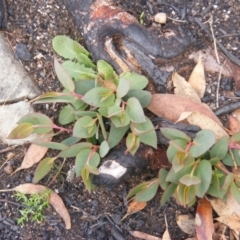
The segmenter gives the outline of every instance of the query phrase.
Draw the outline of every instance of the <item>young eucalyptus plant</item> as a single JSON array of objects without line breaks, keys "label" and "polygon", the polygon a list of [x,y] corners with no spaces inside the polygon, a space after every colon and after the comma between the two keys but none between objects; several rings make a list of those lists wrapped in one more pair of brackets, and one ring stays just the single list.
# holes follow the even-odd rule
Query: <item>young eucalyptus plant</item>
[{"label": "young eucalyptus plant", "polygon": [[[32,113],[22,117],[18,122],[18,126],[8,135],[8,139],[25,138],[34,132],[40,136],[33,143],[42,146],[61,151],[54,157],[47,157],[40,162],[34,174],[33,182],[36,183],[42,179],[51,169],[56,159],[75,157],[75,162],[76,176],[81,176],[86,186],[89,191],[93,188],[92,181],[93,174],[99,174],[98,166],[101,158],[105,156],[111,148],[115,147],[123,138],[127,133],[126,142],[126,153],[134,154],[137,150],[141,143],[157,148],[157,139],[153,124],[144,114],[143,108],[147,106],[151,100],[151,95],[148,91],[142,90],[147,86],[148,81],[145,77],[134,72],[128,72],[118,75],[108,63],[100,59],[96,65],[92,62],[88,51],[77,42],[65,36],[56,36],[52,42],[53,48],[57,54],[64,58],[64,62],[60,63],[55,56],[54,61],[54,67],[56,74],[64,89],[62,92],[50,92],[42,95],[33,100],[34,104],[45,103],[62,103],[66,104],[59,113],[58,121],[60,125],[56,125],[48,116],[40,113]],[[47,138],[54,136],[62,132],[66,132],[72,135],[61,142],[51,142],[43,141]],[[67,124],[69,127],[62,127]]]},{"label": "young eucalyptus plant", "polygon": [[172,196],[176,197],[177,202],[185,206],[190,206],[194,204],[197,197],[201,198],[206,195],[210,195],[225,200],[228,193],[232,195],[240,205],[240,174],[232,172],[228,169],[240,167],[240,132],[239,132],[231,137],[225,136],[216,141],[214,133],[210,130],[200,130],[193,139],[192,139],[184,133],[176,129],[162,128],[161,131],[164,136],[169,139],[169,146],[167,150],[167,157],[172,166],[169,171],[163,168],[159,170],[159,177],[148,182],[141,183],[130,191],[127,197],[130,198],[134,197],[136,201],[143,202],[148,201],[154,197],[159,186],[164,190],[161,200],[162,206]]}]

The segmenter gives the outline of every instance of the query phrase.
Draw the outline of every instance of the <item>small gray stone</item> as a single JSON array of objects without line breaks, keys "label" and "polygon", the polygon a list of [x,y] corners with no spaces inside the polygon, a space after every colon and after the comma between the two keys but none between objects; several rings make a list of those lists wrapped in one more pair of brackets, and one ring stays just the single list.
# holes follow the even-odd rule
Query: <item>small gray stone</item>
[{"label": "small gray stone", "polygon": [[17,43],[16,46],[16,50],[15,48],[16,52],[15,53],[18,58],[24,61],[30,61],[31,57],[31,52],[30,54],[29,50],[26,45],[21,43]]}]

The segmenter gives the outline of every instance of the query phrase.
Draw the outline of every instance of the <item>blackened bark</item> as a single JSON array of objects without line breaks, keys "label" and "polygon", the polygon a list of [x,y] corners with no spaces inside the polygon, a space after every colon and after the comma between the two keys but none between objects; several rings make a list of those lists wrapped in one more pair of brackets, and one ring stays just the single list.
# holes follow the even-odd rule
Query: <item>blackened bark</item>
[{"label": "blackened bark", "polygon": [[5,0],[0,0],[0,29],[4,29],[7,28],[7,13],[6,4]]},{"label": "blackened bark", "polygon": [[191,44],[193,40],[192,35],[187,31],[181,28],[165,28],[162,31],[160,25],[153,26],[149,28],[146,28],[139,24],[137,20],[132,16],[119,7],[114,6],[112,2],[108,0],[64,0],[67,8],[73,17],[74,21],[85,41],[89,51],[90,51],[95,61],[103,59],[113,65],[118,72],[127,68],[139,72],[143,72],[157,84],[163,86],[165,83],[162,76],[167,73],[162,72],[156,62],[157,59],[170,59],[183,53]]}]

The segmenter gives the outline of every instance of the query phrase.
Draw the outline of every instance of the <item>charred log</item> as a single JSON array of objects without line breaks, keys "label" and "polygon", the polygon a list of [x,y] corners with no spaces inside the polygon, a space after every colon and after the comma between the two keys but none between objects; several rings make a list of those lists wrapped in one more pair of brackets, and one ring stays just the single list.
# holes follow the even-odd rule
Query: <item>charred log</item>
[{"label": "charred log", "polygon": [[5,0],[0,0],[0,29],[6,29],[7,27],[7,11],[6,4]]},{"label": "charred log", "polygon": [[183,53],[190,46],[193,41],[191,33],[181,28],[163,28],[162,30],[160,25],[156,24],[148,28],[142,27],[134,17],[119,7],[113,5],[112,1],[106,0],[64,0],[66,5],[72,16],[76,25],[84,39],[88,49],[91,53],[95,61],[103,59],[113,65],[118,72],[129,70],[133,70],[139,72],[144,73],[157,84],[163,87],[165,83],[162,72],[156,62],[160,59],[170,59]]}]

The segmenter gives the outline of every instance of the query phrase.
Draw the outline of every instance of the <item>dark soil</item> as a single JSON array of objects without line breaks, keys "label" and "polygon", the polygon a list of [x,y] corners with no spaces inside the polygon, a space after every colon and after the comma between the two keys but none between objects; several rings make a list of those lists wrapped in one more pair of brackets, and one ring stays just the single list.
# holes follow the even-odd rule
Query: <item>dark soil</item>
[{"label": "dark soil", "polygon": [[[129,234],[129,230],[137,230],[161,237],[165,229],[164,213],[166,215],[172,240],[186,239],[188,235],[182,232],[176,224],[176,213],[194,214],[195,208],[186,209],[176,204],[173,198],[164,206],[160,207],[160,199],[162,192],[159,190],[155,198],[149,202],[145,209],[128,217],[121,222],[121,218],[125,215],[127,208],[125,197],[130,189],[143,181],[156,177],[157,171],[149,168],[141,174],[133,174],[111,191],[101,186],[89,194],[81,180],[77,178],[70,182],[66,180],[67,173],[74,164],[74,159],[69,159],[55,182],[50,181],[58,169],[52,170],[50,178],[45,177],[41,184],[48,186],[60,195],[68,208],[72,221],[72,230],[65,230],[63,222],[51,207],[46,212],[46,219],[44,223],[27,222],[23,227],[16,225],[16,219],[19,215],[19,208],[11,202],[17,202],[12,193],[0,193],[0,239],[97,239],[135,239]],[[55,35],[64,34],[81,41],[81,37],[77,31],[61,0],[47,0],[29,1],[21,0],[17,1],[7,0],[8,20],[8,27],[6,33],[10,44],[15,53],[17,43],[25,44],[30,53],[30,60],[24,61],[20,59],[28,73],[42,92],[59,91],[60,87],[52,67],[53,51],[51,45],[51,40]],[[195,45],[199,48],[208,44],[212,44],[206,34],[196,23],[192,22],[192,17],[198,17],[203,22],[207,21],[212,13],[213,17],[213,26],[215,37],[234,55],[240,59],[240,40],[238,19],[240,14],[240,6],[237,0],[226,1],[220,0],[211,1],[199,0],[190,1],[184,0],[167,1],[147,0],[136,0],[130,1],[120,0],[116,2],[138,19],[143,11],[145,12],[143,20],[146,27],[152,23],[152,16],[158,12],[166,12],[169,17],[187,22],[175,22],[176,25],[183,24],[192,31],[196,38]],[[35,168],[21,171],[10,177],[2,167],[0,173],[0,189],[9,189],[22,183],[31,182]],[[11,166],[15,169],[20,166],[28,145],[11,148],[0,154],[0,166],[9,158]],[[211,108],[215,108],[217,74],[208,77],[208,83],[206,97]],[[43,112],[56,119],[59,106],[45,104],[37,107],[37,111]],[[220,105],[233,101],[223,95],[225,91],[221,90]],[[204,15],[204,10],[212,3],[213,7]],[[0,145],[0,149],[6,149],[6,145]],[[49,151],[48,155],[53,156],[54,152]],[[179,59],[180,64],[185,59]],[[229,92],[234,91],[231,86]],[[191,68],[195,65],[190,63]],[[60,159],[57,164],[61,164]]]}]

